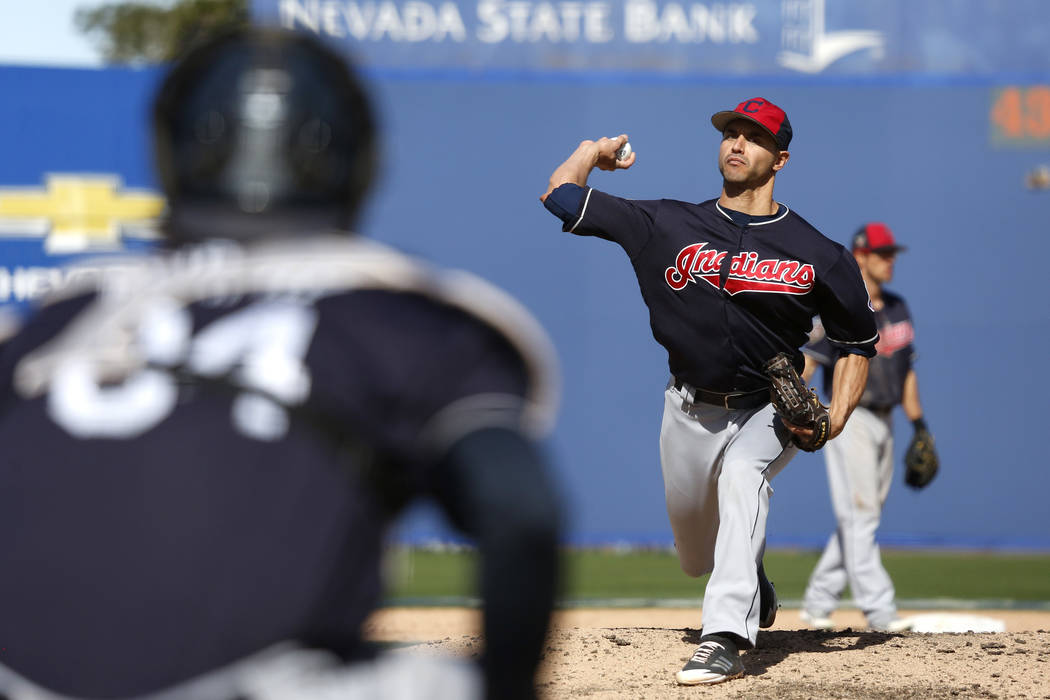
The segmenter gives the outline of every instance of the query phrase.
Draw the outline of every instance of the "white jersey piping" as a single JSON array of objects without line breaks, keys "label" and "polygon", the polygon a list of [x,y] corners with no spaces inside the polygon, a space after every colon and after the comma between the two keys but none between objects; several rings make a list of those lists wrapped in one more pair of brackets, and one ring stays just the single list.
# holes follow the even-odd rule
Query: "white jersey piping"
[{"label": "white jersey piping", "polygon": [[[776,222],[785,217],[790,211],[787,205],[782,203],[776,203],[785,210],[778,216],[776,218],[765,221],[757,222],[751,222],[748,226],[757,226],[764,225]],[[732,217],[727,214],[716,201],[715,205],[719,212],[726,218],[732,221]]]},{"label": "white jersey piping", "polygon": [[589,200],[593,191],[593,188],[588,188],[588,189],[580,215],[577,220],[569,230],[568,232],[574,232],[575,228],[583,221],[589,202]]}]

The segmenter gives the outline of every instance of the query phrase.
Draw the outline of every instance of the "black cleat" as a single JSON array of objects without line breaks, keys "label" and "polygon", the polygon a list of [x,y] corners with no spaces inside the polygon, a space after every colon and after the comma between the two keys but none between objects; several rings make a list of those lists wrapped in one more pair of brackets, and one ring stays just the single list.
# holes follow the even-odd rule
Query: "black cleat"
[{"label": "black cleat", "polygon": [[676,675],[677,682],[682,685],[714,684],[741,677],[744,673],[744,668],[735,645],[729,639],[716,635],[704,635],[699,646],[684,667]]},{"label": "black cleat", "polygon": [[770,627],[774,624],[779,606],[779,604],[774,586],[767,578],[764,571],[764,567],[761,563],[758,568],[758,577],[760,592],[760,617],[759,626],[764,629]]}]

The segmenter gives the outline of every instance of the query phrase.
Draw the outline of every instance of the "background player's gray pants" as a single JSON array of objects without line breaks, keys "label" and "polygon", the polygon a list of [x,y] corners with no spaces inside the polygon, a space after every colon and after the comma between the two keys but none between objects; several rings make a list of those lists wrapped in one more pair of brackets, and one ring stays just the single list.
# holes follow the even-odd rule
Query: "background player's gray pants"
[{"label": "background player's gray pants", "polygon": [[766,523],[772,491],[769,482],[797,453],[797,448],[789,445],[789,433],[777,422],[771,404],[760,408],[731,410],[703,403],[683,405],[684,396],[671,386],[665,392],[665,405],[660,441],[661,459],[667,508],[682,570],[695,578],[712,571],[704,596],[703,625],[705,633],[730,632],[755,643],[759,619],[759,594],[757,567],[764,552]]},{"label": "background player's gray pants", "polygon": [[855,603],[865,614],[871,627],[883,627],[896,616],[895,593],[891,579],[883,566],[875,536],[893,476],[892,415],[881,415],[857,406],[840,435],[828,443],[824,449],[831,499],[838,527],[831,536],[811,577],[804,596],[804,607],[812,614],[826,616],[836,608],[848,582]]}]

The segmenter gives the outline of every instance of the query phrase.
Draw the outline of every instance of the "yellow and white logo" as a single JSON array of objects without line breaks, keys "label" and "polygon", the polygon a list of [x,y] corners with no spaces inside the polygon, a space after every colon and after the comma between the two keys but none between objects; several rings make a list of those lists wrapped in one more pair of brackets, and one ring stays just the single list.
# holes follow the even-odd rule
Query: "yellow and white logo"
[{"label": "yellow and white logo", "polygon": [[156,223],[165,206],[165,198],[148,190],[123,190],[121,177],[114,175],[79,175],[55,174],[46,176],[44,188],[20,188],[0,187],[0,236],[43,237],[45,252],[61,254],[120,249],[123,237],[156,238]]}]

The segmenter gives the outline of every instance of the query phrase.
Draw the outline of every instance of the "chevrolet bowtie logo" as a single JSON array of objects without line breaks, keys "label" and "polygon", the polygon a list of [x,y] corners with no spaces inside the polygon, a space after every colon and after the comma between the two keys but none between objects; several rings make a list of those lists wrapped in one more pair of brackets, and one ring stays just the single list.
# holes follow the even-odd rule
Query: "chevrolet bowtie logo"
[{"label": "chevrolet bowtie logo", "polygon": [[118,176],[52,175],[47,177],[45,188],[0,188],[0,234],[17,235],[39,235],[45,237],[45,250],[50,253],[70,253],[96,249],[119,249],[122,230],[126,228],[148,229],[161,214],[165,203],[161,196],[145,191],[121,191],[122,182]]}]

